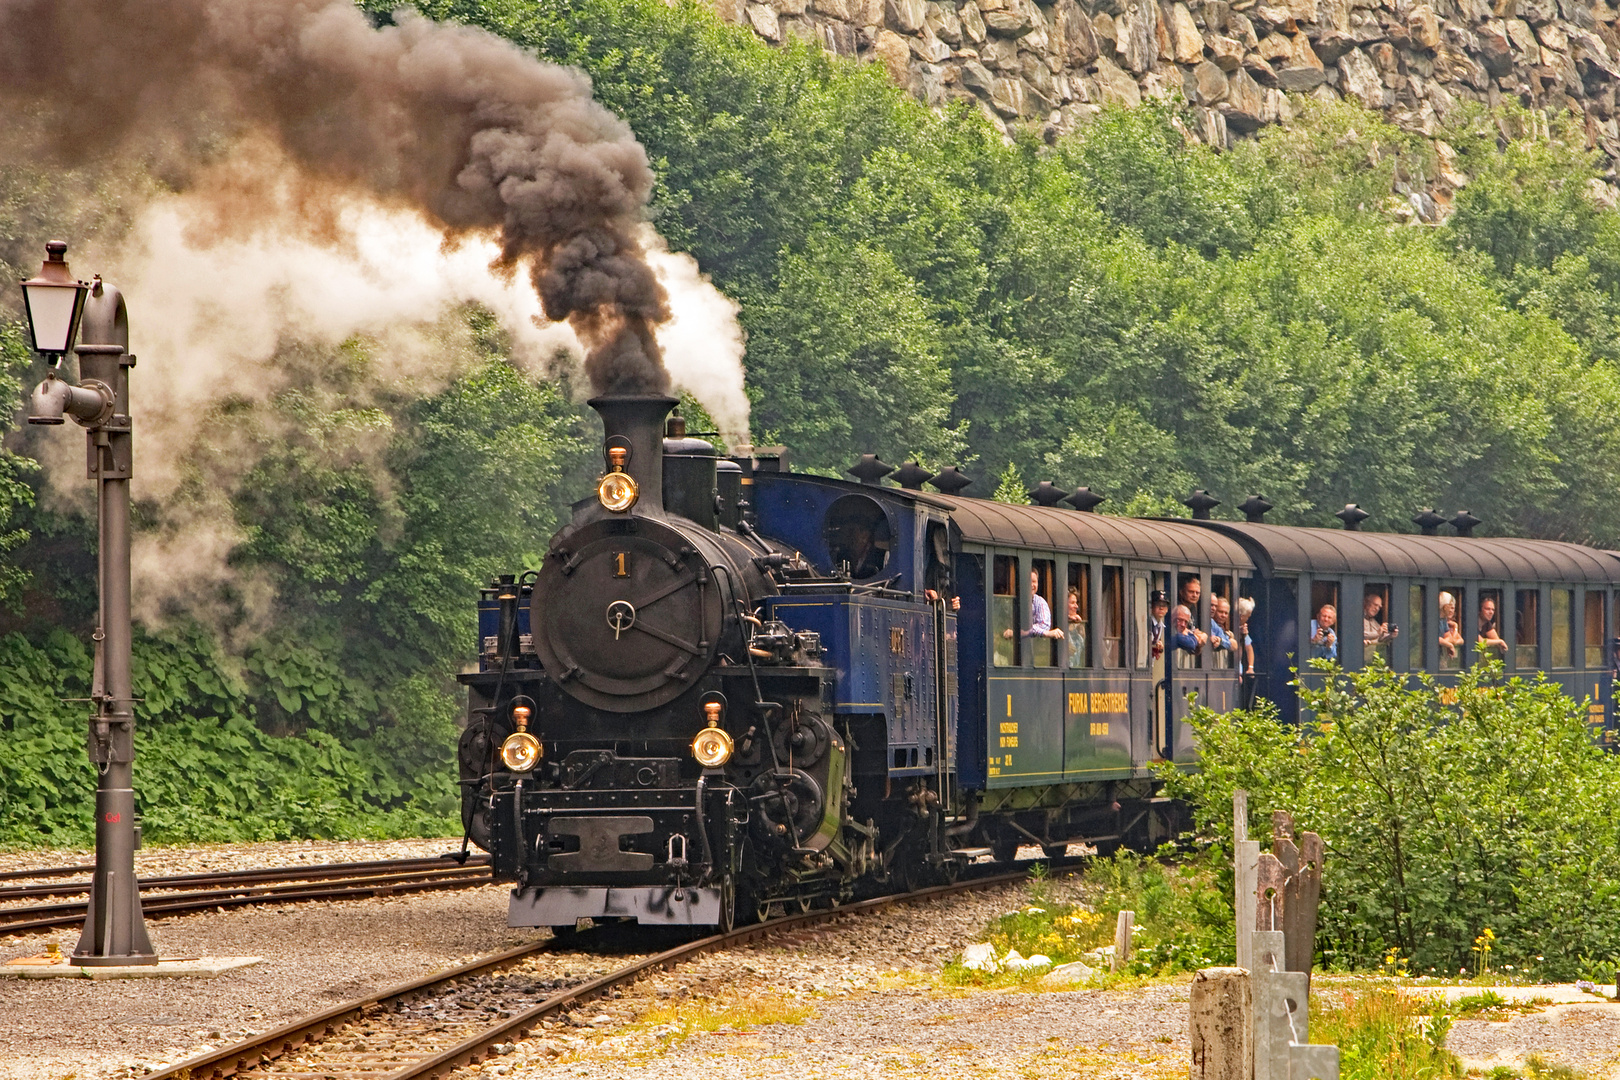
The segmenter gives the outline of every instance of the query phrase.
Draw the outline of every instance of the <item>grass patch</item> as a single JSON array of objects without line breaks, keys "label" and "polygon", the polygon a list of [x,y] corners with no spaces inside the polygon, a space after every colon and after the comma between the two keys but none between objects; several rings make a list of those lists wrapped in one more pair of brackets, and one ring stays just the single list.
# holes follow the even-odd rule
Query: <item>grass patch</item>
[{"label": "grass patch", "polygon": [[1493,1021],[1506,1021],[1516,1015],[1536,1012],[1553,1003],[1549,997],[1537,996],[1522,1001],[1505,999],[1493,990],[1485,990],[1480,993],[1463,996],[1449,1006],[1449,1011],[1458,1019]]},{"label": "grass patch", "polygon": [[[1080,960],[1098,969],[1094,982],[1104,986],[1234,962],[1232,907],[1219,883],[1218,860],[1212,850],[1192,856],[1143,857],[1126,851],[1095,862],[1078,878],[1050,879],[1039,864],[1032,873],[1022,905],[992,920],[978,940],[990,943],[999,959],[1012,950],[1025,957],[1045,955],[1055,967]],[[989,972],[964,968],[959,956],[945,966],[943,982],[959,986],[1017,986],[1039,981],[1052,967]],[[1120,974],[1107,973],[1108,957],[1098,952],[1112,947],[1117,915],[1120,910],[1134,910],[1136,926],[1131,957]]]},{"label": "grass patch", "polygon": [[1310,1036],[1312,1043],[1339,1045],[1341,1056],[1340,1080],[1446,1080],[1466,1075],[1458,1059],[1443,1047],[1453,1016],[1434,1000],[1415,997],[1394,988],[1375,988],[1364,991],[1325,991],[1312,994]]},{"label": "grass patch", "polygon": [[775,1024],[800,1025],[815,1014],[812,1007],[789,997],[764,993],[744,994],[739,992],[717,997],[692,998],[656,1005],[638,1018],[636,1027],[654,1032],[664,1048],[675,1045],[695,1034],[725,1030],[742,1031]]},{"label": "grass patch", "polygon": [[1523,1067],[1517,1069],[1506,1066],[1497,1066],[1484,1076],[1484,1080],[1594,1080],[1591,1074],[1562,1064],[1549,1062],[1537,1055],[1531,1055],[1526,1061]]}]

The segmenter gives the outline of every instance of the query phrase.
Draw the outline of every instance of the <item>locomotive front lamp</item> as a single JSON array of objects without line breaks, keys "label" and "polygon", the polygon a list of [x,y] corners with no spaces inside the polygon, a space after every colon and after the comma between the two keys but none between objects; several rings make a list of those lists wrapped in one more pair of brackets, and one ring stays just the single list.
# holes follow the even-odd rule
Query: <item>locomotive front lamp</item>
[{"label": "locomotive front lamp", "polygon": [[720,768],[728,762],[734,752],[734,741],[726,731],[718,726],[722,707],[720,703],[711,701],[704,704],[708,726],[698,733],[692,744],[692,752],[699,764],[708,769]]},{"label": "locomotive front lamp", "polygon": [[527,772],[533,769],[542,756],[542,747],[538,740],[526,730],[531,711],[529,707],[520,705],[513,708],[512,713],[517,730],[506,738],[501,747],[500,754],[503,762],[509,770],[516,772]]},{"label": "locomotive front lamp", "polygon": [[628,455],[628,449],[621,447],[612,447],[607,451],[612,470],[599,482],[598,493],[599,501],[609,511],[621,513],[631,509],[638,497],[638,487],[633,477],[623,471]]},{"label": "locomotive front lamp", "polygon": [[82,315],[90,285],[73,277],[65,259],[67,243],[53,240],[46,244],[47,256],[38,275],[21,283],[24,296],[28,326],[34,350],[45,355],[53,370],[71,347]]}]

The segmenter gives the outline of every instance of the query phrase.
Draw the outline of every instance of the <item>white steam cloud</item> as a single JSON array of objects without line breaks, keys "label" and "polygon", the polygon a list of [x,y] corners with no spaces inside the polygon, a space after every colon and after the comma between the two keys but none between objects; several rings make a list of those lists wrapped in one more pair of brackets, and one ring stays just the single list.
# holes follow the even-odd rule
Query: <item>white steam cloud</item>
[{"label": "white steam cloud", "polygon": [[[140,359],[132,387],[137,443],[134,496],[160,508],[158,520],[136,533],[133,567],[137,617],[154,624],[175,607],[221,627],[246,612],[249,629],[261,624],[275,595],[272,584],[231,565],[230,555],[244,538],[232,515],[228,494],[261,452],[246,438],[201,455],[206,476],[199,477],[198,435],[205,417],[225,402],[263,402],[289,384],[282,353],[291,344],[331,348],[357,336],[377,342],[368,376],[378,386],[431,394],[463,372],[474,355],[452,315],[469,302],[487,307],[510,338],[512,360],[538,380],[581,363],[584,351],[569,325],[546,320],[527,275],[493,269],[501,249],[495,236],[462,235],[453,239],[409,209],[385,207],[345,193],[326,209],[320,230],[299,228],[285,206],[268,205],[261,225],[210,235],[207,212],[185,194],[156,199],[140,210],[128,235],[111,251],[81,253],[74,262],[102,268],[127,297],[133,349]],[[731,445],[748,443],[748,400],[743,390],[743,337],[734,303],[717,290],[690,256],[672,252],[649,226],[641,238],[658,281],[668,291],[673,318],[655,329],[672,381],[703,404]],[[39,444],[57,500],[85,505],[82,448],[53,438]],[[174,498],[187,479],[193,481],[185,499]]]}]

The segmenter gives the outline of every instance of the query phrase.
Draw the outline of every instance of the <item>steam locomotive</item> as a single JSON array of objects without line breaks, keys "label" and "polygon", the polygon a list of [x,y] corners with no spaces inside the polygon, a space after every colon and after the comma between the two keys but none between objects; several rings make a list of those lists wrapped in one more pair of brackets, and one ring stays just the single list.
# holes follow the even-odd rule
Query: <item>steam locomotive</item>
[{"label": "steam locomotive", "polygon": [[[1394,669],[1451,678],[1468,658],[1445,652],[1447,630],[1475,639],[1486,600],[1494,601],[1510,671],[1542,670],[1591,703],[1594,737],[1613,742],[1611,618],[1620,557],[1570,543],[1472,538],[1466,512],[1444,538],[1431,511],[1420,535],[1364,533],[1352,512],[1343,531],[1265,525],[1263,499],[1244,504],[1249,522],[1210,520],[1215,499],[1195,492],[1192,519],[1134,520],[1091,512],[1098,498],[1041,484],[1028,507],[962,496],[966,478],[862,458],[849,481],[792,473],[780,447],[728,458],[686,431],[667,396],[602,396],[590,401],[604,422],[602,479],[551,541],[540,571],[498,578],[479,598],[480,670],[464,675],[470,709],[458,750],[464,824],[470,840],[491,853],[496,879],[513,882],[509,924],[571,928],[582,918],[729,927],[779,909],[836,903],[862,893],[948,881],[975,858],[1011,859],[1022,844],[1056,855],[1073,843],[1149,850],[1183,829],[1185,808],[1159,794],[1155,763],[1194,767],[1196,752],[1186,718],[1195,701],[1224,710],[1264,695],[1294,716],[1293,673],[1311,653],[1322,606],[1348,607],[1336,658],[1357,667],[1379,650]],[[1166,650],[1149,617],[1161,593],[1189,605],[1194,624],[1208,628],[1213,603],[1252,600],[1252,663],[1224,649]]]}]

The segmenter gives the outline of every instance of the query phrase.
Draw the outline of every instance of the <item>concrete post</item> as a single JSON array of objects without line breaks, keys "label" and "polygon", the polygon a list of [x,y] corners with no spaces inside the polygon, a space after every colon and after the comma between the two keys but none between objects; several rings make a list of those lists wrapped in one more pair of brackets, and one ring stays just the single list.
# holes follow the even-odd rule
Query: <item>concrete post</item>
[{"label": "concrete post", "polygon": [[1234,791],[1233,802],[1236,939],[1236,962],[1238,967],[1253,970],[1253,963],[1248,932],[1255,928],[1257,871],[1260,844],[1248,838],[1248,792],[1242,788]]},{"label": "concrete post", "polygon": [[1131,956],[1131,937],[1134,924],[1134,911],[1122,910],[1118,913],[1114,945],[1114,953],[1111,970],[1115,972],[1123,971]]},{"label": "concrete post", "polygon": [[1192,1056],[1191,1080],[1251,1080],[1254,1074],[1252,1033],[1253,1025],[1250,972],[1238,967],[1205,968],[1195,974],[1190,993],[1190,1032]]}]

